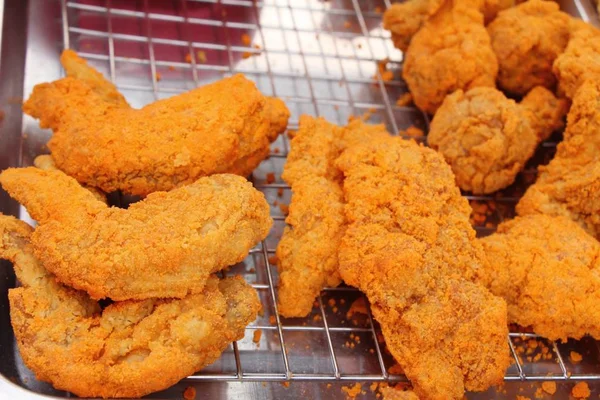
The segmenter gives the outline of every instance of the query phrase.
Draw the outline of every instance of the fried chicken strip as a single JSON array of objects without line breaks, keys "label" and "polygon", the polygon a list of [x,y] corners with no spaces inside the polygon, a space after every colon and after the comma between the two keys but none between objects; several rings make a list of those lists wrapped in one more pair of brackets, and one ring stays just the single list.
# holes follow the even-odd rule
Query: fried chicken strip
[{"label": "fried chicken strip", "polygon": [[61,55],[60,60],[61,64],[65,70],[67,76],[75,78],[84,82],[88,85],[105,101],[124,108],[129,108],[129,105],[123,96],[112,82],[106,80],[102,74],[88,65],[86,60],[82,59],[75,51],[66,48]]},{"label": "fried chicken strip", "polygon": [[242,177],[225,174],[202,178],[193,184],[168,192],[157,192],[125,209],[110,207],[99,201],[72,178],[59,171],[46,171],[31,168],[7,169],[0,174],[0,182],[10,195],[26,207],[30,214],[40,225],[32,236],[32,245],[36,256],[60,282],[86,292],[94,299],[108,298],[120,300],[174,297],[181,298],[188,294],[201,292],[210,274],[243,260],[254,245],[267,236],[272,223],[265,197]]},{"label": "fried chicken strip", "polygon": [[495,295],[503,297],[508,305],[508,320],[526,327],[531,326],[535,333],[553,340],[572,338],[578,339],[587,334],[600,338],[600,286],[600,244],[573,221],[564,217],[553,217],[542,214],[518,217],[499,226],[497,232],[480,240],[490,262],[488,270],[481,273],[482,281]]},{"label": "fried chicken strip", "polygon": [[600,201],[598,195],[600,191],[600,134],[600,107],[597,100],[600,96],[600,81],[588,80],[580,86],[575,96],[567,118],[567,125],[562,142],[558,145],[555,157],[547,166],[540,166],[537,181],[526,192],[517,205],[516,210],[519,215],[537,214],[560,215],[570,218],[578,223],[593,236],[600,237]]},{"label": "fried chicken strip", "polygon": [[345,177],[343,189],[347,204],[345,208],[349,224],[340,246],[340,273],[345,282],[360,289],[369,298],[375,318],[379,321],[388,348],[413,384],[415,392],[421,399],[462,399],[465,390],[481,391],[501,382],[509,361],[507,337],[506,303],[481,285],[472,282],[479,270],[483,269],[486,260],[469,222],[470,207],[454,184],[454,177],[449,167],[438,153],[413,142],[391,137],[348,148],[335,163],[343,172]]},{"label": "fried chicken strip", "polygon": [[405,55],[403,70],[403,77],[407,83],[416,105],[422,110],[430,114],[434,114],[446,96],[459,89],[467,91],[472,88],[482,86],[494,87],[498,69],[498,62],[492,49],[489,36],[484,26],[484,17],[470,1],[449,1],[444,4],[435,15],[430,18],[412,39]]},{"label": "fried chicken strip", "polygon": [[492,47],[498,59],[499,64],[498,85],[504,90],[516,95],[524,95],[536,86],[543,86],[552,90],[557,82],[552,70],[552,66],[555,60],[565,49],[569,40],[571,16],[559,10],[559,5],[553,1],[535,0],[529,0],[515,7],[500,12],[495,20],[487,27],[491,40]]},{"label": "fried chicken strip", "polygon": [[48,144],[57,167],[84,184],[97,187],[108,193],[119,189],[129,194],[144,196],[155,191],[169,190],[193,182],[203,176],[219,173],[233,173],[246,176],[268,155],[269,145],[286,127],[289,111],[281,100],[264,97],[252,82],[241,75],[236,75],[186,93],[153,103],[139,110],[120,106],[106,100],[104,95],[98,93],[98,85],[90,86],[87,80],[69,77],[54,82],[37,85],[24,106],[24,112],[40,120],[40,127],[53,129],[54,133]]},{"label": "fried chicken strip", "polygon": [[29,241],[32,230],[28,225],[11,217],[0,215],[0,257],[12,261],[18,278],[24,287],[9,290],[11,321],[20,353],[25,363],[36,375],[37,379],[51,383],[55,388],[72,392],[81,397],[140,397],[149,393],[167,388],[216,360],[231,342],[243,338],[246,325],[256,318],[260,305],[256,292],[240,278],[231,278],[220,281],[213,276],[209,278],[203,291],[181,299],[165,300],[128,301],[111,304],[103,310],[84,293],[61,285],[45,270],[36,257]]},{"label": "fried chicken strip", "polygon": [[278,312],[285,317],[304,317],[310,313],[314,300],[324,286],[337,286],[341,281],[338,270],[338,246],[345,229],[344,204],[341,186],[341,173],[333,164],[342,150],[349,146],[377,137],[388,136],[383,125],[367,125],[356,119],[343,128],[329,123],[324,119],[302,115],[299,130],[291,142],[291,149],[282,176],[291,187],[293,192],[286,221],[287,225],[276,251],[280,276],[278,292]]},{"label": "fried chicken strip", "polygon": [[553,131],[561,127],[568,105],[567,101],[556,99],[552,93],[543,87],[536,87],[526,96],[520,105],[511,99],[507,99],[503,93],[493,88],[479,87],[465,92],[459,90],[446,97],[432,120],[428,140],[430,146],[441,153],[452,168],[458,185],[461,189],[477,194],[491,193],[511,185],[532,155],[540,141],[547,138]]}]

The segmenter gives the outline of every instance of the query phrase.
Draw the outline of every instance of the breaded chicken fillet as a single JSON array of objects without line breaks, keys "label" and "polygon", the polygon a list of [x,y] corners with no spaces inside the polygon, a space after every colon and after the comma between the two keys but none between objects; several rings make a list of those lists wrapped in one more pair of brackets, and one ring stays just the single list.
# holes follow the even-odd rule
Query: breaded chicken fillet
[{"label": "breaded chicken fillet", "polygon": [[192,293],[201,293],[210,274],[243,260],[253,246],[266,237],[272,224],[267,203],[263,195],[242,177],[226,174],[202,178],[190,185],[168,192],[157,192],[125,209],[110,207],[98,200],[72,178],[59,171],[46,171],[31,167],[5,170],[0,175],[0,182],[10,195],[26,207],[30,214],[39,224],[31,240],[36,257],[62,283],[87,292],[93,299],[110,298],[116,301],[120,300],[174,297],[180,298]]},{"label": "breaded chicken fillet", "polygon": [[246,325],[256,318],[260,305],[256,291],[239,278],[231,278],[220,281],[213,276],[209,278],[203,291],[180,299],[175,299],[116,302],[103,309],[83,292],[74,290],[58,283],[43,267],[33,253],[29,240],[32,230],[27,224],[7,216],[0,216],[0,256],[13,262],[17,276],[23,286],[9,291],[11,321],[20,353],[26,366],[36,374],[37,379],[51,383],[55,388],[71,392],[81,397],[140,397],[152,392],[165,389],[216,360],[231,342],[243,338]]}]

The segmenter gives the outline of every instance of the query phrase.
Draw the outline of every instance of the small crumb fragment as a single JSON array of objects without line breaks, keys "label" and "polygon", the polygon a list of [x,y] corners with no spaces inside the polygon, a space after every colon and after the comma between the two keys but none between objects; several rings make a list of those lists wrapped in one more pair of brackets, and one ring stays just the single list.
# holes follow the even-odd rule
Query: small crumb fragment
[{"label": "small crumb fragment", "polygon": [[243,51],[242,56],[243,59],[247,59],[251,57],[252,55],[252,53],[248,52],[244,52]]},{"label": "small crumb fragment", "polygon": [[403,369],[402,368],[399,364],[394,364],[388,369],[388,373],[392,374],[393,375],[403,375],[404,373]]},{"label": "small crumb fragment", "polygon": [[279,204],[279,208],[283,214],[288,215],[289,213],[289,206],[285,204],[281,203],[283,204]]},{"label": "small crumb fragment", "polygon": [[[391,81],[393,78],[393,72],[387,69],[387,65],[390,59],[386,58],[377,62],[377,69],[383,81],[386,82]],[[373,79],[377,80],[378,78],[377,74],[373,75]]]},{"label": "small crumb fragment", "polygon": [[253,341],[255,344],[259,344],[262,334],[262,330],[260,329],[258,329],[254,331],[253,336]]},{"label": "small crumb fragment", "polygon": [[332,384],[328,383],[326,386],[327,390],[328,389],[332,387]]},{"label": "small crumb fragment", "polygon": [[315,316],[314,314],[313,321],[317,322],[322,320],[322,316],[318,314],[316,314]]},{"label": "small crumb fragment", "polygon": [[542,387],[543,391],[551,395],[552,395],[556,392],[557,388],[556,386],[556,382],[550,381],[546,381],[542,383]]},{"label": "small crumb fragment", "polygon": [[403,94],[397,99],[396,104],[399,107],[404,107],[410,105],[413,101],[412,94],[409,92],[407,92]]},{"label": "small crumb fragment", "polygon": [[267,386],[267,383],[266,382],[262,382],[262,386],[265,387]]},{"label": "small crumb fragment", "polygon": [[155,75],[155,78],[157,82],[161,80],[161,76],[162,77],[160,73],[157,72]]},{"label": "small crumb fragment", "polygon": [[264,315],[264,309],[261,304],[261,307],[258,312],[258,315],[261,317],[265,316]]},{"label": "small crumb fragment", "polygon": [[379,385],[377,382],[373,382],[370,386],[369,389],[373,392],[375,392],[377,389]]},{"label": "small crumb fragment", "polygon": [[284,192],[284,189],[282,188],[278,188],[277,192],[277,196],[280,197],[282,197]]},{"label": "small crumb fragment", "polygon": [[587,383],[585,382],[578,382],[573,388],[571,392],[571,394],[574,398],[579,399],[587,399],[590,395],[591,393]]},{"label": "small crumb fragment", "polygon": [[571,351],[569,356],[571,361],[572,362],[576,364],[582,361],[582,355],[579,353],[575,351]]},{"label": "small crumb fragment", "polygon": [[346,315],[346,319],[351,319],[351,317],[355,314],[359,314],[368,315],[367,307],[365,302],[364,297],[360,297],[354,301],[351,305]]},{"label": "small crumb fragment", "polygon": [[277,147],[276,146],[273,150],[274,155],[275,154],[279,154],[280,153],[280,149]]},{"label": "small crumb fragment", "polygon": [[272,315],[269,318],[269,322],[272,326],[273,325],[276,323],[276,317]]},{"label": "small crumb fragment", "polygon": [[194,387],[190,386],[188,386],[184,391],[183,396],[185,400],[194,400],[196,397],[196,390]]},{"label": "small crumb fragment", "polygon": [[330,298],[328,301],[328,305],[331,307],[335,306],[336,302],[337,301],[333,298]]},{"label": "small crumb fragment", "polygon": [[266,174],[266,182],[267,184],[271,184],[271,183],[275,182],[275,174],[271,172]]},{"label": "small crumb fragment", "polygon": [[172,65],[167,68],[171,71],[175,71],[176,70],[174,66],[172,66]]},{"label": "small crumb fragment", "polygon": [[374,13],[381,14],[382,12],[382,7],[380,6],[376,6],[374,10],[376,12]]},{"label": "small crumb fragment", "polygon": [[278,263],[278,259],[276,255],[275,255],[268,257],[268,261],[270,265],[277,265]]},{"label": "small crumb fragment", "polygon": [[282,386],[286,387],[284,388],[289,388],[290,384],[290,382],[288,381],[284,381],[286,382],[282,382]]},{"label": "small crumb fragment", "polygon": [[203,64],[207,62],[207,57],[205,52],[200,50],[196,52],[197,60],[198,62],[203,63]]},{"label": "small crumb fragment", "polygon": [[349,29],[353,26],[352,25],[350,21],[346,20],[343,25],[345,29]]},{"label": "small crumb fragment", "polygon": [[184,58],[186,63],[190,63],[192,62],[192,58],[190,53],[187,53]]},{"label": "small crumb fragment", "polygon": [[247,33],[243,33],[241,36],[241,40],[244,45],[246,46],[250,46],[251,42],[251,38],[250,37]]},{"label": "small crumb fragment", "polygon": [[341,391],[345,393],[348,397],[352,399],[356,398],[357,395],[361,393],[362,387],[360,383],[356,383],[355,385],[351,386],[342,386]]}]

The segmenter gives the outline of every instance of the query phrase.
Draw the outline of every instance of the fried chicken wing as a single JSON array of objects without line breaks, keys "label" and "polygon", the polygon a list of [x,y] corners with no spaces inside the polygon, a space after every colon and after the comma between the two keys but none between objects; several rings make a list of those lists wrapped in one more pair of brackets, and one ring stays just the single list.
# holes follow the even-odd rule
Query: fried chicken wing
[{"label": "fried chicken wing", "polygon": [[84,293],[61,285],[45,270],[34,254],[29,240],[32,229],[23,222],[7,216],[0,216],[0,257],[13,261],[16,274],[23,286],[9,291],[11,320],[19,350],[24,362],[36,375],[37,379],[51,383],[55,388],[68,391],[82,397],[139,397],[168,387],[215,361],[231,342],[243,338],[246,325],[256,318],[260,305],[256,292],[240,278],[231,278],[220,281],[213,276],[208,279],[204,290],[181,299],[132,301],[114,303],[103,309]]},{"label": "fried chicken wing", "polygon": [[519,216],[537,213],[566,216],[577,222],[591,234],[596,237],[600,237],[600,202],[597,195],[600,191],[600,128],[600,107],[597,100],[600,96],[600,81],[588,80],[580,86],[575,96],[567,118],[567,124],[563,140],[558,146],[554,159],[547,166],[540,166],[537,181],[526,192],[517,205],[516,209]]},{"label": "fried chicken wing", "polygon": [[181,297],[202,291],[210,274],[243,260],[254,245],[267,236],[272,223],[265,197],[242,177],[226,174],[202,178],[193,184],[168,192],[157,192],[125,209],[110,207],[98,200],[72,178],[59,171],[45,171],[32,167],[16,169],[7,169],[0,174],[0,182],[10,195],[24,205],[32,216],[40,225],[32,236],[32,245],[36,256],[60,282],[86,292],[94,299],[109,298],[113,300],[144,299],[156,297]]},{"label": "fried chicken wing", "polygon": [[553,71],[558,81],[558,92],[563,95],[569,98],[574,98],[578,88],[588,79],[598,79],[600,76],[600,30],[589,24],[579,21],[574,21],[571,25],[571,35],[567,46],[564,52],[555,59],[553,66]]},{"label": "fried chicken wing", "polygon": [[428,136],[428,142],[430,146],[441,153],[452,168],[458,185],[461,189],[478,194],[491,193],[508,186],[514,182],[516,176],[533,154],[540,140],[547,138],[554,130],[560,128],[567,110],[567,101],[555,99],[553,94],[543,87],[538,87],[532,90],[519,106],[513,99],[507,99],[503,93],[493,88],[479,87],[465,92],[459,90],[446,97],[433,119]]},{"label": "fried chicken wing", "polygon": [[[393,4],[385,12],[383,18],[384,29],[391,31],[394,46],[402,51],[406,51],[412,38],[422,27],[428,19],[440,9],[446,0],[410,0]],[[494,19],[498,12],[509,7],[513,6],[514,0],[469,0],[475,4],[484,15],[486,23]]]},{"label": "fried chicken wing", "polygon": [[481,275],[483,283],[496,295],[503,297],[508,305],[508,320],[526,327],[531,326],[536,333],[553,340],[572,338],[578,339],[587,334],[600,338],[600,253],[600,244],[574,222],[564,217],[553,217],[545,215],[532,215],[524,217],[518,217],[499,226],[496,233],[480,240],[490,263]]},{"label": "fried chicken wing", "polygon": [[483,24],[483,15],[470,2],[452,1],[446,3],[423,27],[412,39],[405,55],[403,70],[403,76],[412,94],[415,104],[422,110],[430,114],[434,114],[446,96],[459,89],[467,91],[472,88],[482,86],[494,87],[498,69],[498,62],[491,46],[489,36]]},{"label": "fried chicken wing", "polygon": [[465,390],[481,391],[501,382],[509,363],[507,339],[506,303],[481,285],[471,282],[486,260],[469,222],[470,208],[454,183],[454,176],[442,157],[432,150],[398,138],[389,138],[351,147],[342,154],[336,163],[345,175],[343,190],[347,204],[345,209],[349,225],[339,247],[340,273],[345,282],[362,290],[369,298],[375,318],[379,321],[388,348],[413,384],[415,392],[421,399],[462,399]]},{"label": "fried chicken wing", "polygon": [[90,86],[87,80],[69,77],[54,82],[37,85],[24,106],[25,113],[39,119],[41,127],[53,129],[54,133],[48,144],[57,167],[84,184],[97,187],[108,193],[117,190],[136,195],[146,195],[155,191],[169,190],[193,182],[203,176],[219,173],[233,173],[246,176],[268,155],[270,143],[285,129],[290,112],[281,100],[264,97],[252,82],[241,75],[236,75],[168,99],[158,101],[138,110],[120,106],[108,101],[98,91],[98,85]]},{"label": "fried chicken wing", "polygon": [[293,192],[286,221],[287,225],[276,251],[280,275],[278,294],[278,312],[285,317],[303,317],[310,313],[315,298],[324,286],[337,286],[341,281],[338,270],[338,247],[345,228],[344,205],[341,187],[341,173],[334,165],[335,160],[346,147],[372,138],[389,136],[382,125],[367,125],[357,119],[344,128],[329,123],[323,118],[317,119],[304,115],[300,119],[299,130],[291,142],[291,150],[282,176],[290,185]]},{"label": "fried chicken wing", "polygon": [[69,49],[65,49],[61,55],[60,60],[61,64],[65,70],[67,76],[75,78],[84,82],[91,87],[96,94],[105,101],[124,108],[129,108],[129,105],[123,96],[112,82],[106,80],[102,74],[87,64],[86,60],[79,57],[77,53]]},{"label": "fried chicken wing", "polygon": [[515,7],[500,12],[495,20],[487,27],[491,40],[492,47],[497,57],[499,63],[498,84],[502,89],[516,95],[524,95],[537,85],[552,89],[556,83],[556,79],[552,71],[552,66],[555,60],[565,49],[569,40],[570,30],[570,17],[565,13],[560,11],[558,3],[542,0],[529,0]]}]

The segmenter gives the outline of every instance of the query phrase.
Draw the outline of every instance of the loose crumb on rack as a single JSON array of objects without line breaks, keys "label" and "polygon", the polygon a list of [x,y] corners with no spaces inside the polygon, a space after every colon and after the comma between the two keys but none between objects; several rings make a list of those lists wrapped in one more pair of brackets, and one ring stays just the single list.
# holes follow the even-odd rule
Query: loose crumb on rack
[{"label": "loose crumb on rack", "polygon": [[276,317],[272,315],[269,318],[269,322],[272,326],[273,325],[276,323]]},{"label": "loose crumb on rack", "polygon": [[381,14],[383,12],[382,9],[382,7],[380,6],[376,6],[374,10],[376,12],[374,13]]},{"label": "loose crumb on rack", "polygon": [[251,57],[252,55],[252,53],[250,52],[243,52],[242,54],[242,58],[245,59],[247,59]]},{"label": "loose crumb on rack", "polygon": [[574,398],[579,399],[587,399],[590,395],[591,393],[587,383],[585,382],[578,382],[572,389],[571,394]]},{"label": "loose crumb on rack", "polygon": [[169,71],[174,71],[177,69],[175,67],[171,65],[171,66],[168,67]]},{"label": "loose crumb on rack", "polygon": [[190,53],[187,53],[184,58],[185,62],[187,63],[191,63],[192,61],[192,57]]},{"label": "loose crumb on rack", "polygon": [[343,28],[350,29],[352,27],[352,23],[350,21],[346,20],[343,25],[345,27]]},{"label": "loose crumb on rack", "polygon": [[258,345],[262,336],[262,330],[260,329],[256,329],[253,334],[253,342]]},{"label": "loose crumb on rack", "polygon": [[582,357],[583,358],[581,354],[575,351],[571,351],[569,357],[571,361],[571,362],[576,364],[582,361]]},{"label": "loose crumb on rack", "polygon": [[189,386],[184,390],[183,397],[186,400],[194,400],[196,397],[196,390],[194,387],[190,386]]},{"label": "loose crumb on rack", "polygon": [[368,315],[367,308],[364,297],[361,296],[352,303],[346,315],[346,319],[351,319],[353,315],[358,314]]},{"label": "loose crumb on rack", "polygon": [[273,256],[268,257],[268,261],[270,265],[277,265],[278,263],[278,259],[276,255],[271,255]]},{"label": "loose crumb on rack", "polygon": [[357,383],[352,386],[342,386],[341,391],[346,394],[348,398],[354,399],[357,396],[362,393],[362,387],[360,383]]},{"label": "loose crumb on rack", "polygon": [[[385,59],[377,61],[377,68],[382,80],[385,82],[390,82],[393,78],[393,72],[387,69],[387,65],[390,59],[386,58]],[[373,77],[376,81],[378,77],[376,73]]]},{"label": "loose crumb on rack", "polygon": [[247,33],[243,33],[241,36],[241,40],[244,45],[246,46],[250,46],[251,42],[251,38],[250,37]]},{"label": "loose crumb on rack", "polygon": [[396,104],[399,107],[403,107],[407,106],[411,104],[413,100],[412,95],[410,92],[407,92],[403,94],[397,99]]},{"label": "loose crumb on rack", "polygon": [[280,149],[277,147],[276,146],[273,150],[274,155],[275,154],[279,154],[280,153]]},{"label": "loose crumb on rack", "polygon": [[282,382],[282,386],[286,387],[284,388],[289,388],[290,384],[290,382],[288,381],[284,381],[286,382]]},{"label": "loose crumb on rack", "polygon": [[282,197],[284,193],[284,189],[282,188],[278,188],[277,192],[277,196],[280,197]]},{"label": "loose crumb on rack", "polygon": [[314,314],[313,321],[316,322],[320,321],[322,320],[322,316],[318,314],[316,314],[315,316]]},{"label": "loose crumb on rack", "polygon": [[160,81],[162,77],[160,73],[156,72],[158,73],[155,73],[155,78],[157,82]]},{"label": "loose crumb on rack", "polygon": [[289,206],[285,204],[281,203],[280,205],[279,203],[279,208],[284,215],[288,215],[289,213]]},{"label": "loose crumb on rack", "polygon": [[271,184],[271,183],[275,182],[275,174],[272,172],[266,174],[266,182],[267,184]]},{"label": "loose crumb on rack", "polygon": [[203,63],[203,64],[207,62],[207,57],[205,52],[200,50],[196,52],[196,54],[198,62]]},{"label": "loose crumb on rack", "polygon": [[550,381],[546,381],[542,383],[542,387],[543,391],[551,395],[552,395],[556,392],[557,388],[556,386],[556,382]]},{"label": "loose crumb on rack", "polygon": [[532,400],[529,397],[525,396],[517,395],[516,398],[516,400]]}]

